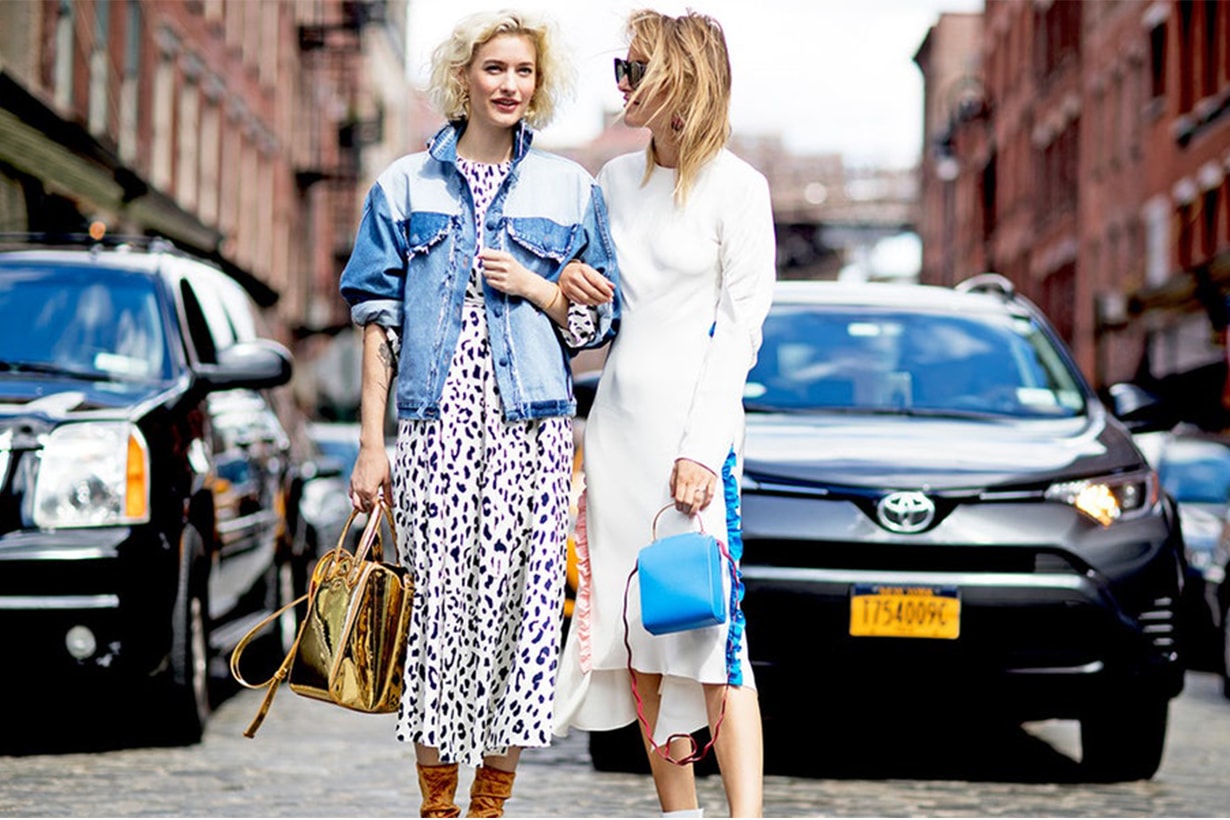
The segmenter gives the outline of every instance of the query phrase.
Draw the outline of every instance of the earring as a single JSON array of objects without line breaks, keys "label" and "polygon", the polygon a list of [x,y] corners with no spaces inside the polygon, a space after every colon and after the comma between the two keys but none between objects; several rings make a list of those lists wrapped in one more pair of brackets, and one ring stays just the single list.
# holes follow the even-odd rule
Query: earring
[{"label": "earring", "polygon": [[682,118],[679,114],[674,114],[671,119],[671,127],[673,131],[681,131],[684,126],[684,122]]}]

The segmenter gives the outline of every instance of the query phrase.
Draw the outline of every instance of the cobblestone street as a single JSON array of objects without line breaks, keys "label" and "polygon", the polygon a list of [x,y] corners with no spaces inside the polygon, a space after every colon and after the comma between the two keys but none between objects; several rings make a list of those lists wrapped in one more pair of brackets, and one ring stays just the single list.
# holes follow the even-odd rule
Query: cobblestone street
[{"label": "cobblestone street", "polygon": [[[242,692],[219,706],[202,745],[184,748],[139,748],[100,752],[0,757],[0,816],[363,817],[415,816],[418,802],[410,749],[392,739],[392,717],[357,715],[283,692],[255,740],[241,736],[259,701],[256,693]],[[887,756],[854,754],[835,777],[822,771],[812,776],[767,775],[765,808],[767,816],[1079,816],[1168,817],[1225,815],[1230,807],[1230,703],[1221,698],[1219,677],[1191,672],[1185,693],[1173,703],[1169,747],[1161,770],[1153,781],[1098,785],[1079,783],[1072,758],[1079,747],[1074,724],[1053,723],[1036,731],[1046,742],[1023,732],[955,727],[951,745],[938,750],[950,762],[938,768],[915,750]],[[552,748],[525,753],[508,817],[652,817],[658,813],[650,779],[643,775],[596,772],[590,767],[585,734],[576,733]],[[698,783],[707,817],[725,815],[720,779],[704,777]],[[848,738],[814,738],[817,744],[845,744]],[[463,773],[461,793],[468,789],[469,772]],[[797,759],[795,768],[805,771],[809,762]]]}]

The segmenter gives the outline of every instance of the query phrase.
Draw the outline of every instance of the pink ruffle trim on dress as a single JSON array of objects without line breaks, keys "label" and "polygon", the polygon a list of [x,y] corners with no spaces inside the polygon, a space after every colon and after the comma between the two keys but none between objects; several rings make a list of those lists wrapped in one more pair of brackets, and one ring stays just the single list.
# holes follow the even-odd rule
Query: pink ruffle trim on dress
[{"label": "pink ruffle trim on dress", "polygon": [[591,571],[588,548],[587,527],[587,490],[583,490],[578,500],[578,510],[575,531],[575,550],[577,565],[578,581],[574,604],[571,628],[577,631],[580,667],[583,673],[591,672],[592,662],[590,634],[591,628]]}]

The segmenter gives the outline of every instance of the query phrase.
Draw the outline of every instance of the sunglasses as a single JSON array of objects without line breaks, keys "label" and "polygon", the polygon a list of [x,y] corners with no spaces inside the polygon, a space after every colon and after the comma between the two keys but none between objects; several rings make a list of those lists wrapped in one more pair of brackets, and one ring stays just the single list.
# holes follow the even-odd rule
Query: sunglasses
[{"label": "sunglasses", "polygon": [[629,86],[634,89],[639,85],[648,69],[648,63],[614,58],[614,71],[617,84],[626,78]]}]

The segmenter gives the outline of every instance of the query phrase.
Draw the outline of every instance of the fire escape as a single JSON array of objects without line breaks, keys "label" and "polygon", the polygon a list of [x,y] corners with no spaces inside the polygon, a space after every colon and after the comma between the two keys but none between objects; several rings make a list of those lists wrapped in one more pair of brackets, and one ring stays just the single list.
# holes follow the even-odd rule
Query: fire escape
[{"label": "fire escape", "polygon": [[362,148],[381,139],[383,124],[381,114],[365,121],[360,114],[361,69],[364,31],[367,26],[385,22],[386,0],[319,0],[314,20],[298,25],[298,47],[312,87],[307,97],[312,101],[301,124],[310,141],[294,171],[301,202],[308,208],[312,280],[306,294],[306,322],[300,333],[332,332],[349,324],[344,305],[337,296],[337,279],[351,252],[361,198]]}]

